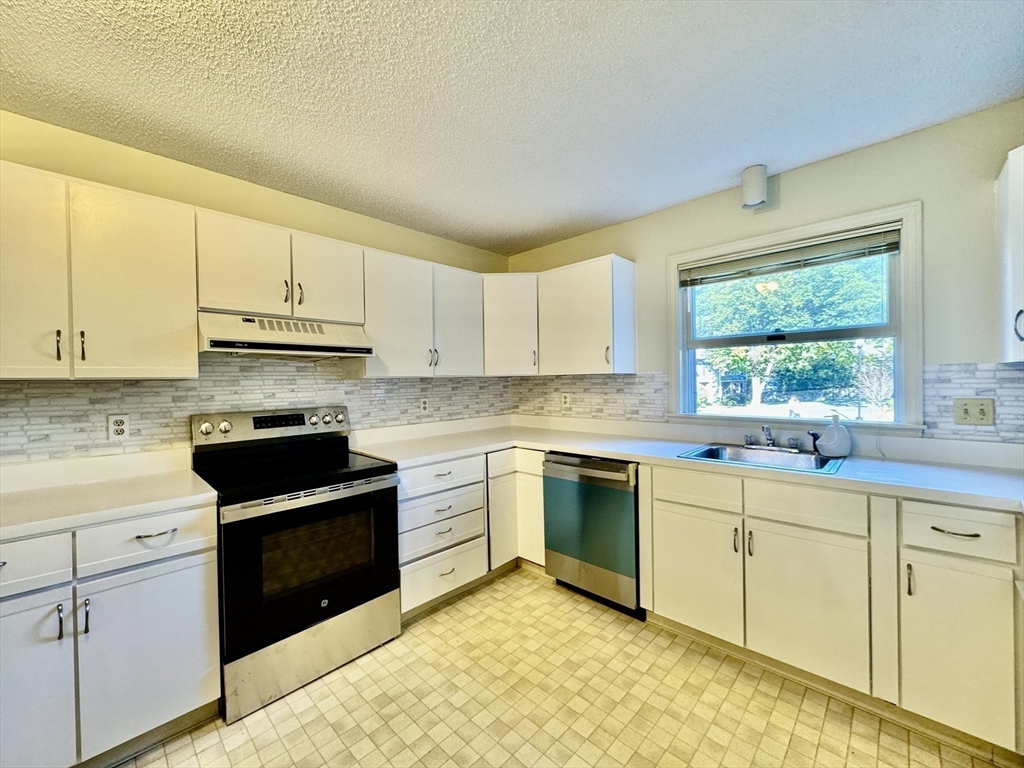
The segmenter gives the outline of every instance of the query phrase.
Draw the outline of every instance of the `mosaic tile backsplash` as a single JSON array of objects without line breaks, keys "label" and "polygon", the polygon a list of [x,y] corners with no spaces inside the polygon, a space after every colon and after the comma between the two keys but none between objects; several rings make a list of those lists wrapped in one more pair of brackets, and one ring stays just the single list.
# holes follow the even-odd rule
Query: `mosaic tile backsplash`
[{"label": "mosaic tile backsplash", "polygon": [[[522,378],[350,379],[339,360],[201,357],[199,379],[179,381],[0,381],[0,457],[5,463],[163,449],[189,443],[189,417],[194,413],[301,406],[311,404],[347,404],[354,430],[487,416],[515,414],[655,422],[667,422],[670,382],[667,374]],[[929,366],[924,371],[926,437],[1024,443],[1024,366],[972,364]],[[996,427],[968,427],[952,425],[951,398],[965,395],[996,398]],[[131,419],[129,440],[119,443],[107,442],[106,416],[126,412]],[[421,413],[420,400],[428,399],[429,412]],[[569,394],[569,406],[562,405],[562,394]]]}]

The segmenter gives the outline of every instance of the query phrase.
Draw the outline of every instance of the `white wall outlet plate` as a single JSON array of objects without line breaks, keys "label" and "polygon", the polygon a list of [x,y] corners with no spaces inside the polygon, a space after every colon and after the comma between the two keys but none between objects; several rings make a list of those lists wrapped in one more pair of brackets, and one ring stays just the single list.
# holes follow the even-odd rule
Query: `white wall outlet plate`
[{"label": "white wall outlet plate", "polygon": [[567,407],[571,405],[571,395],[567,393],[562,393],[560,397],[561,397],[561,404],[563,407]]},{"label": "white wall outlet plate", "polygon": [[420,413],[429,413],[429,403],[427,398],[422,398],[420,404]]},{"label": "white wall outlet plate", "polygon": [[995,398],[954,398],[953,403],[953,410],[954,424],[988,426],[994,425],[995,411]]},{"label": "white wall outlet plate", "polygon": [[130,432],[129,415],[108,415],[107,422],[107,428],[108,440],[113,441],[124,441],[128,439]]}]

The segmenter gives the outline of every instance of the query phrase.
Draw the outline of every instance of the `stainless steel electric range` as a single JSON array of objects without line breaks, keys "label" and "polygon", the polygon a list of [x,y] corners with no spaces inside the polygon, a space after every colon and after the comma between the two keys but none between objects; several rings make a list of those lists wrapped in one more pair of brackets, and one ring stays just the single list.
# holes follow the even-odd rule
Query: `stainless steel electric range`
[{"label": "stainless steel electric range", "polygon": [[348,412],[344,407],[198,415],[192,418],[193,469],[219,493],[221,644],[225,719],[230,723],[400,634],[400,616],[396,464],[349,450]]}]

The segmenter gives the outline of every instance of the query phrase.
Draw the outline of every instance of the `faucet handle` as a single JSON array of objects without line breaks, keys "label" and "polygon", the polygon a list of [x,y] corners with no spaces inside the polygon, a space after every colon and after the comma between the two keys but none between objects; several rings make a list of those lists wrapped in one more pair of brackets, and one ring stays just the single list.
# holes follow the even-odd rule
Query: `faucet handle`
[{"label": "faucet handle", "polygon": [[744,444],[748,446],[755,444],[755,439],[754,435],[750,434],[746,434],[744,437]]},{"label": "faucet handle", "polygon": [[793,437],[787,438],[788,447],[792,449],[800,449],[800,443],[799,438]]},{"label": "faucet handle", "polygon": [[819,433],[813,430],[808,430],[807,433],[812,439],[812,450],[817,454],[817,443],[821,436]]}]

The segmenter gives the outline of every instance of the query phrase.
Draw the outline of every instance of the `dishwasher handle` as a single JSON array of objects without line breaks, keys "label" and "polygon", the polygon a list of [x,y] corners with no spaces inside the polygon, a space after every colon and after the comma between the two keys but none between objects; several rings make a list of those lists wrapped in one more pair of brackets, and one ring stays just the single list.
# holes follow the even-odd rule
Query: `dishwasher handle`
[{"label": "dishwasher handle", "polygon": [[598,469],[546,460],[543,463],[543,473],[571,480],[581,477],[588,477],[625,483],[635,485],[636,481],[635,464],[626,464],[619,470]]}]

